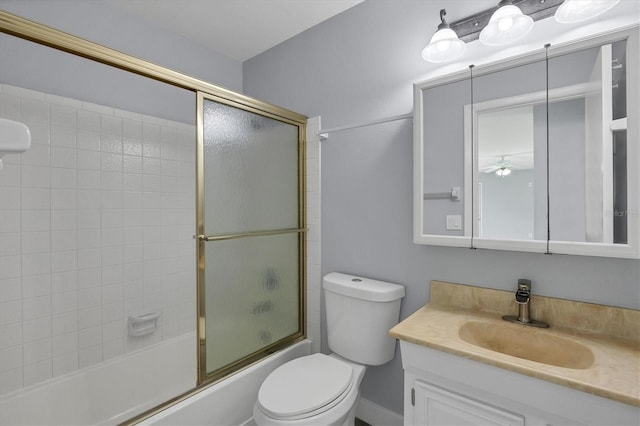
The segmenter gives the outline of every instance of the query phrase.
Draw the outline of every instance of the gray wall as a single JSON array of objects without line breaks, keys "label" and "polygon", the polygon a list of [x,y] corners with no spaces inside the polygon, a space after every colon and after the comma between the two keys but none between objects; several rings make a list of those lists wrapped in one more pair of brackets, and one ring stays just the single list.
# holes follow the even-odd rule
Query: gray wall
[{"label": "gray wall", "polygon": [[[146,60],[235,91],[242,91],[242,64],[235,60],[191,42],[178,35],[155,27],[141,17],[125,13],[104,1],[52,0],[0,0],[0,9],[35,21]],[[60,73],[74,73],[73,68],[59,68],[54,71]]]},{"label": "gray wall", "polygon": [[549,104],[549,137],[550,163],[549,167],[550,191],[549,204],[550,236],[552,240],[569,241],[587,241],[586,223],[587,209],[585,198],[586,187],[585,174],[585,98],[580,98]]},{"label": "gray wall", "polygon": [[114,108],[195,125],[196,97],[194,92],[150,79],[93,61],[72,55],[5,34],[0,34],[0,83]]},{"label": "gray wall", "polygon": [[[640,309],[640,261],[574,256],[550,255],[414,245],[412,239],[412,124],[407,120],[332,134],[322,145],[322,272],[343,271],[404,284],[407,290],[400,315],[404,318],[428,301],[429,281],[436,279],[508,290],[514,289],[518,277],[532,278],[536,294]],[[419,54],[437,26],[439,3],[420,0],[369,0],[246,62],[244,66],[244,89],[247,94],[313,116],[321,114],[324,128],[411,112],[412,107],[412,83],[422,80],[435,67],[424,62]],[[369,369],[363,383],[363,396],[398,413],[402,413],[402,368],[398,353],[395,359],[386,365]],[[479,4],[480,10],[491,5]]]}]

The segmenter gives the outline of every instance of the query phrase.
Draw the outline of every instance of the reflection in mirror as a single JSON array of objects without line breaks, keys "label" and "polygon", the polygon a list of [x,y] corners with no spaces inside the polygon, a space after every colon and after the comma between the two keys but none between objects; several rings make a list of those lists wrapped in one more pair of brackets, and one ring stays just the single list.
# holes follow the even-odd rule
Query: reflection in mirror
[{"label": "reflection in mirror", "polygon": [[534,106],[524,106],[495,111],[488,111],[478,115],[478,184],[478,236],[483,237],[515,239],[534,239],[534,194],[533,190],[534,174]]},{"label": "reflection in mirror", "polygon": [[613,131],[613,189],[614,187],[613,200],[613,243],[618,244],[628,244],[628,227],[627,214],[624,213],[628,211],[627,190],[627,131]]},{"label": "reflection in mirror", "polygon": [[573,84],[580,84],[586,89],[573,99],[551,104],[549,113],[550,230],[551,240],[564,241],[626,244],[626,175],[626,99],[625,92],[626,44],[624,40],[612,44],[608,44],[549,59],[549,84],[551,90],[558,90]]},{"label": "reflection in mirror", "polygon": [[538,61],[482,75],[474,79],[474,104],[466,106],[466,125],[473,128],[473,135],[468,135],[466,143],[475,145],[473,163],[475,238],[526,240],[546,240],[546,159],[545,126],[546,107],[544,93],[546,82],[544,61]]},{"label": "reflection in mirror", "polygon": [[452,83],[432,87],[422,90],[424,131],[423,160],[423,225],[424,233],[436,235],[457,236],[470,235],[470,230],[466,229],[471,218],[465,218],[465,208],[470,209],[470,199],[464,197],[465,160],[464,129],[464,105],[470,103],[471,93],[470,79],[466,78]]}]

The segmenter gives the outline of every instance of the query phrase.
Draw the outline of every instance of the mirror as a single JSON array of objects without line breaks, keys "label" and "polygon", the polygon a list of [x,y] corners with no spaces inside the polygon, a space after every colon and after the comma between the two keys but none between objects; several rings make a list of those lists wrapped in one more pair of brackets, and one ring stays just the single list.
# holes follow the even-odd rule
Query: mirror
[{"label": "mirror", "polygon": [[505,68],[481,75],[474,79],[473,105],[465,105],[465,126],[471,128],[465,139],[465,145],[474,145],[472,150],[474,202],[473,211],[474,223],[473,238],[501,239],[545,242],[547,225],[545,192],[546,184],[545,120],[546,114],[546,62],[542,59],[520,65]]},{"label": "mirror", "polygon": [[[464,179],[467,167],[465,161],[470,158],[465,152],[464,138],[465,128],[461,126],[442,126],[441,123],[449,121],[464,122],[464,105],[469,104],[471,99],[470,79],[466,78],[459,81],[433,87],[424,91],[422,120],[425,130],[429,134],[428,143],[422,144],[424,171],[422,179],[424,205],[429,207],[422,210],[421,225],[425,233],[447,237],[465,235],[467,225],[463,226],[462,218],[471,217],[464,211],[471,208],[471,200],[466,200],[459,190],[465,187]],[[447,224],[447,219],[458,223]]]},{"label": "mirror", "polygon": [[479,248],[631,258],[640,258],[639,176],[636,170],[640,155],[638,147],[638,95],[627,95],[638,91],[638,28],[560,47],[513,60],[479,67],[415,85],[414,158],[415,169],[414,226],[416,243]]},{"label": "mirror", "polygon": [[[614,42],[549,59],[549,84],[552,89],[566,87],[568,75],[579,77],[578,81],[572,82],[583,88],[571,99],[549,103],[550,157],[550,234],[552,240],[561,241],[626,244],[628,234],[626,216],[626,130],[626,40]],[[568,72],[575,68],[582,72]]]},{"label": "mirror", "polygon": [[535,180],[534,165],[534,106],[517,106],[506,110],[488,111],[478,116],[478,164],[476,178],[478,209],[477,217],[478,229],[477,235],[487,237],[526,240],[547,238],[542,231],[540,224],[545,218],[534,218],[534,206],[539,205],[542,200],[534,201],[538,186],[533,184]]}]

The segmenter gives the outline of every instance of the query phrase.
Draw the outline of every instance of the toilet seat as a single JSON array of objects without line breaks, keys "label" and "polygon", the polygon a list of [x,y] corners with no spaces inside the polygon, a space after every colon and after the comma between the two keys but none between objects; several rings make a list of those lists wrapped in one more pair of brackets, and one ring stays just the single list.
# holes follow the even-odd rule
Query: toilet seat
[{"label": "toilet seat", "polygon": [[323,354],[314,354],[293,360],[279,367],[271,373],[263,383],[259,391],[257,405],[260,410],[272,419],[285,420],[297,420],[317,415],[332,408],[343,400],[353,386],[353,368],[348,364]]}]

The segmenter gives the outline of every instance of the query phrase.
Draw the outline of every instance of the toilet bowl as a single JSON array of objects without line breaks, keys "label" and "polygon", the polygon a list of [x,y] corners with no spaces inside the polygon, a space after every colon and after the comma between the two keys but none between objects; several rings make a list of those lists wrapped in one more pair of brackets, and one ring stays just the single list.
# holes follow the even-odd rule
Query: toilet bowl
[{"label": "toilet bowl", "polygon": [[260,425],[353,425],[360,385],[368,365],[381,365],[391,360],[394,356],[396,341],[388,335],[388,330],[396,324],[399,318],[400,301],[404,294],[404,287],[400,285],[337,273],[331,273],[324,277],[323,284],[327,322],[328,347],[335,352],[329,355],[318,353],[293,360],[277,368],[266,378],[261,387],[253,410],[255,424]]},{"label": "toilet bowl", "polygon": [[366,366],[353,363],[334,354],[328,355],[317,353],[290,361],[272,372],[260,388],[257,402],[254,407],[254,421],[259,425],[344,425],[353,424],[356,404],[359,393],[359,386],[366,370]]}]

